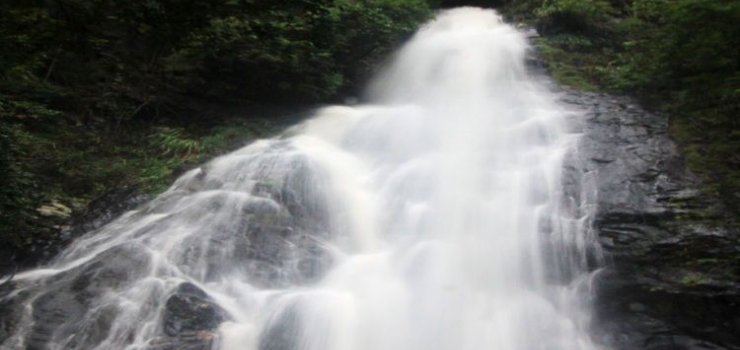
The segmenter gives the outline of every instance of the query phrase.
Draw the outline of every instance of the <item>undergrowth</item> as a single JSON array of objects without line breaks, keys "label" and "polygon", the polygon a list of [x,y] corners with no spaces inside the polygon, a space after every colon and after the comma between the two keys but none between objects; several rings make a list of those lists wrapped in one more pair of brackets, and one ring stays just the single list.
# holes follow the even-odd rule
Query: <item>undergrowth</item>
[{"label": "undergrowth", "polygon": [[153,196],[167,188],[177,175],[214,157],[245,145],[251,140],[277,133],[284,126],[268,118],[229,118],[209,123],[208,127],[200,123],[185,123],[133,121],[115,127],[108,122],[93,126],[76,123],[73,117],[32,104],[21,104],[0,99],[0,171],[3,175],[3,184],[0,188],[0,242],[5,250],[24,252],[37,250],[39,245],[52,245],[59,240],[58,233],[69,224],[71,217],[51,217],[43,214],[41,208],[49,205],[71,209],[72,217],[84,213],[91,201],[114,191],[134,189],[136,193]]}]

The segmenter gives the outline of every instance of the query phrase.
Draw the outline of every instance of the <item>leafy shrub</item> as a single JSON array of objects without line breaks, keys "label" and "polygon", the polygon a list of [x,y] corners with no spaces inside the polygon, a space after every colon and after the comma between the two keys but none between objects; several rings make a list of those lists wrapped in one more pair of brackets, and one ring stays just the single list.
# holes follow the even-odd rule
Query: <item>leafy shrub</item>
[{"label": "leafy shrub", "polygon": [[534,11],[535,15],[538,19],[538,25],[540,29],[546,32],[560,32],[564,31],[573,33],[591,31],[599,31],[608,23],[616,12],[611,3],[605,0],[542,0],[540,4]]},{"label": "leafy shrub", "polygon": [[226,95],[232,97],[284,101],[288,100],[309,101],[326,100],[336,95],[340,90],[357,86],[372,68],[403,36],[412,32],[430,13],[424,1],[410,0],[368,0],[362,1],[338,0],[321,4],[305,2],[299,8],[259,6],[245,7],[226,16],[213,18],[203,27],[190,33],[183,47],[167,58],[166,68],[175,76],[184,77],[183,82],[193,91],[204,91],[213,96]]},{"label": "leafy shrub", "polygon": [[102,116],[121,124],[138,116],[157,115],[178,103],[182,96],[224,100],[296,102],[324,102],[356,89],[362,83],[382,57],[432,13],[425,0],[304,0],[292,1],[202,0],[189,1],[165,0],[138,1],[122,3],[110,0],[38,1],[7,0],[0,3],[0,81],[0,92],[17,98],[49,103],[75,113],[81,121]]}]

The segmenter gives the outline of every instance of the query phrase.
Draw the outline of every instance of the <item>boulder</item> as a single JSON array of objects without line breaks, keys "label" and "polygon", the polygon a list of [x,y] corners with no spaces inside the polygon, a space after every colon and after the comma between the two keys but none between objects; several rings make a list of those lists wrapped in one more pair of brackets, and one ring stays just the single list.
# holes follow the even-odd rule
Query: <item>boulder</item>
[{"label": "boulder", "polygon": [[162,317],[163,336],[156,339],[149,344],[148,350],[209,350],[213,348],[217,329],[222,322],[228,319],[228,314],[221,308],[202,290],[193,284],[185,282],[181,284],[168,299],[165,305]]}]

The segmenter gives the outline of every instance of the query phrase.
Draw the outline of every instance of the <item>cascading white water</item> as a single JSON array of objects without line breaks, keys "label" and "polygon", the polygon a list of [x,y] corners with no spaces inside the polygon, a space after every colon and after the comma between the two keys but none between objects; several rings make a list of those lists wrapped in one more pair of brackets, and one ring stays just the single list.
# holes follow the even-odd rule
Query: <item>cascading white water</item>
[{"label": "cascading white water", "polygon": [[[205,292],[219,313],[214,331],[188,334],[223,350],[577,350],[598,349],[588,337],[589,257],[599,255],[589,227],[589,205],[592,197],[586,173],[564,189],[562,176],[566,155],[572,155],[579,135],[568,132],[566,117],[570,114],[556,103],[556,97],[525,72],[524,60],[528,47],[524,36],[491,10],[461,8],[443,12],[421,29],[399,53],[389,68],[370,86],[372,104],[353,107],[330,107],[276,139],[260,141],[188,173],[152,203],[75,242],[51,267],[17,275],[18,288],[5,299],[23,302],[13,333],[2,345],[11,349],[169,349],[160,344],[182,340],[183,324],[169,325],[165,319],[183,282]],[[52,326],[39,320],[52,317]]]}]

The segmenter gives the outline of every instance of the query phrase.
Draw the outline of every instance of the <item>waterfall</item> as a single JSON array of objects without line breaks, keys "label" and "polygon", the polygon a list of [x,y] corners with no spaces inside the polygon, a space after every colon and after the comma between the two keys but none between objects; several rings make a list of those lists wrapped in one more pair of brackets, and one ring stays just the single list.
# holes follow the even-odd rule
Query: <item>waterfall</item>
[{"label": "waterfall", "polygon": [[592,175],[567,165],[577,161],[578,132],[572,123],[579,113],[562,107],[545,83],[528,73],[524,62],[529,49],[525,36],[490,9],[460,8],[441,12],[417,32],[370,85],[367,105],[325,107],[308,120],[273,139],[259,141],[188,172],[152,202],[77,240],[49,266],[19,274],[1,304],[7,336],[0,335],[1,349],[153,349],[290,350],[589,350],[601,348],[589,338],[590,283],[600,256],[590,224],[594,196]]}]

